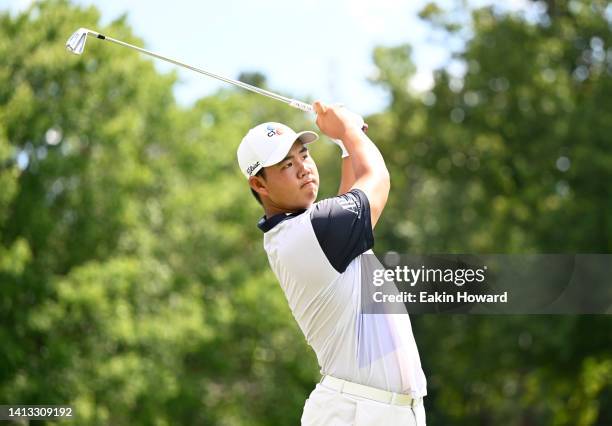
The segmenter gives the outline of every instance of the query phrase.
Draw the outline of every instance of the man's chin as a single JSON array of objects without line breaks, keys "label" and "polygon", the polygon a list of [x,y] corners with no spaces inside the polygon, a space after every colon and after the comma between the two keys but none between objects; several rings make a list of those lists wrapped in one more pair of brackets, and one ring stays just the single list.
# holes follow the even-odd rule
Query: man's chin
[{"label": "man's chin", "polygon": [[308,198],[309,206],[314,203],[317,198],[318,192],[318,186],[314,185],[310,191],[309,190],[309,194],[310,196]]}]

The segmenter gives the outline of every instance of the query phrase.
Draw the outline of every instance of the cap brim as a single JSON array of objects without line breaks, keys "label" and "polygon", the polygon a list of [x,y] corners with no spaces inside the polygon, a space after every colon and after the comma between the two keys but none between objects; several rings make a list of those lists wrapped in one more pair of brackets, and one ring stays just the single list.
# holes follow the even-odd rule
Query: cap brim
[{"label": "cap brim", "polygon": [[313,142],[317,140],[319,137],[317,133],[310,131],[303,131],[298,133],[297,134],[297,139],[304,143],[304,144],[308,144]]},{"label": "cap brim", "polygon": [[262,167],[268,167],[278,163],[283,160],[295,142],[298,140],[304,144],[308,144],[316,141],[319,137],[317,133],[310,131],[303,131],[296,134],[297,137],[294,139],[289,139],[278,147],[270,157],[263,163]]}]

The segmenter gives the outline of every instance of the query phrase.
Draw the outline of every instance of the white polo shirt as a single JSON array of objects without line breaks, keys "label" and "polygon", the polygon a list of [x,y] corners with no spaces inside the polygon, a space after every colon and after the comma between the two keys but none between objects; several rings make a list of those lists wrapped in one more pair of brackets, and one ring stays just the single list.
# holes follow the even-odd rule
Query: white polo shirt
[{"label": "white polo shirt", "polygon": [[374,244],[368,199],[363,191],[355,189],[345,194],[320,201],[302,212],[281,214],[259,220],[258,226],[264,233],[264,246],[272,269],[279,281],[291,310],[309,345],[314,349],[323,375],[327,375],[394,392],[408,394],[415,398],[426,396],[426,380],[421,365],[408,314],[381,315],[361,313],[361,262],[376,262],[375,268],[383,268],[374,256],[361,256],[366,252],[370,253]]}]

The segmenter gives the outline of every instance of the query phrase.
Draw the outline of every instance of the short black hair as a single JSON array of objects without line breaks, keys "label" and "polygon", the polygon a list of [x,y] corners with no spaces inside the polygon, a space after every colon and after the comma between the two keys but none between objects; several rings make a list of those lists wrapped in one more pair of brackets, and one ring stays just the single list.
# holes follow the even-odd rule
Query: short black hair
[{"label": "short black hair", "polygon": [[[259,204],[263,206],[263,204],[259,195],[253,188],[250,188],[251,191],[253,195]],[[262,177],[265,181],[265,171],[263,167],[254,175],[257,176]]]}]

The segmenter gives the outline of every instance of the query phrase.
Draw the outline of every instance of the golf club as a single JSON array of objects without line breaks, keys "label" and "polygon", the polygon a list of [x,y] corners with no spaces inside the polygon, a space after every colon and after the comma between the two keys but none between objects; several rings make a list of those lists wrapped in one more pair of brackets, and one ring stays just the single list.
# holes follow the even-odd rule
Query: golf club
[{"label": "golf club", "polygon": [[168,57],[163,56],[145,49],[130,44],[107,36],[92,30],[85,28],[80,28],[73,33],[66,43],[66,49],[72,53],[79,55],[83,53],[88,36],[107,41],[136,50],[147,55],[163,60],[213,78],[265,96],[285,103],[292,107],[299,109],[306,112],[314,112],[312,105],[304,102],[286,97],[251,85],[240,81],[221,76],[199,68],[189,65]]}]

